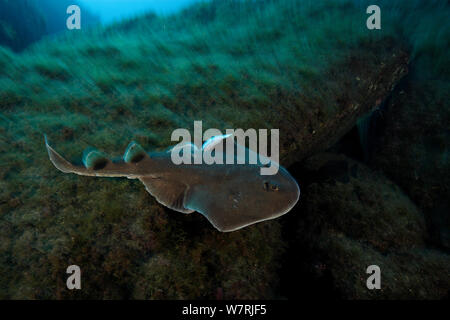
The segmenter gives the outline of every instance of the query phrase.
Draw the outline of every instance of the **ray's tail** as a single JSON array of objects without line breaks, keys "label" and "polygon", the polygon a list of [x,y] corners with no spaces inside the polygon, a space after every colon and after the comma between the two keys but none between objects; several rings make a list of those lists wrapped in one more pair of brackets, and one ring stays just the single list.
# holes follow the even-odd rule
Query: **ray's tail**
[{"label": "ray's tail", "polygon": [[126,177],[133,178],[139,176],[137,163],[145,159],[149,159],[148,155],[136,142],[131,142],[127,148],[122,161],[114,162],[107,158],[105,154],[94,148],[89,148],[84,151],[83,156],[83,162],[84,166],[78,166],[71,163],[63,157],[50,146],[46,135],[44,135],[45,143],[50,160],[57,169],[65,173],[72,173],[85,176],[114,177]]}]

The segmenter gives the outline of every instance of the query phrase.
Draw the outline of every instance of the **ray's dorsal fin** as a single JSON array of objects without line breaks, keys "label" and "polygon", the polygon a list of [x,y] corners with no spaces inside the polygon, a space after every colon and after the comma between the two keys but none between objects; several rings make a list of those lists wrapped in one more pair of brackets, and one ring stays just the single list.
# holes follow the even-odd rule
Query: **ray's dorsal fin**
[{"label": "ray's dorsal fin", "polygon": [[134,141],[132,141],[128,146],[124,154],[123,158],[124,162],[129,163],[135,163],[139,162],[146,157],[148,157],[148,155],[142,147]]},{"label": "ray's dorsal fin", "polygon": [[83,157],[82,159],[83,163],[87,169],[90,169],[99,170],[105,167],[110,161],[106,156],[105,154],[92,147],[88,147],[83,153]]},{"label": "ray's dorsal fin", "polygon": [[186,209],[184,205],[185,199],[188,189],[186,185],[177,181],[166,180],[166,179],[159,177],[140,177],[139,179],[145,186],[147,191],[156,198],[158,202],[167,207],[176,211],[188,214],[194,212],[194,210]]}]

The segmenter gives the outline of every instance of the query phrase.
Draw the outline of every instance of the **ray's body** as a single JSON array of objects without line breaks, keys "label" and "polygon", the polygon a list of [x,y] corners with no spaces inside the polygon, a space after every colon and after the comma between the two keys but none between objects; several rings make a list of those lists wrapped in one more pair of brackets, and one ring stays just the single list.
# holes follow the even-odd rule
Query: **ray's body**
[{"label": "ray's body", "polygon": [[146,153],[137,143],[131,143],[127,149],[122,161],[110,161],[94,149],[86,153],[83,159],[85,166],[76,166],[66,160],[51,147],[45,140],[50,159],[57,169],[65,173],[73,173],[86,176],[109,177],[126,177],[130,179],[139,179],[145,186],[148,192],[154,196],[160,203],[172,209],[186,214],[197,211],[204,215],[219,231],[225,232],[234,231],[258,222],[276,218],[290,211],[297,202],[300,195],[300,190],[295,180],[281,165],[276,175],[266,176],[260,174],[261,164],[183,164],[177,165],[172,162],[170,152],[154,153]]}]

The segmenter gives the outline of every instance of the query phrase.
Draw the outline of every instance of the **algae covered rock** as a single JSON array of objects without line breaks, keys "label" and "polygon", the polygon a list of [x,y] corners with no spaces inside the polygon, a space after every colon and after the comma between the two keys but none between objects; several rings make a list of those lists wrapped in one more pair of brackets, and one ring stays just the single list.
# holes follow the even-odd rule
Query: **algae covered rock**
[{"label": "algae covered rock", "polygon": [[284,249],[284,245],[280,238],[280,227],[278,223],[258,225],[249,232],[238,232],[227,234],[220,234],[210,229],[201,236],[194,236],[193,239],[188,240],[189,244],[173,250],[167,250],[151,257],[142,265],[139,271],[140,276],[133,292],[133,298],[142,299],[196,299],[200,298],[209,299],[248,299],[277,298],[278,278],[276,271],[279,267],[280,256]]},{"label": "algae covered rock", "polygon": [[445,1],[409,1],[408,4],[414,7],[420,23],[408,26],[404,31],[411,44],[411,67],[408,76],[404,78],[393,94],[377,112],[378,117],[372,117],[370,125],[375,133],[372,140],[373,151],[367,160],[371,166],[382,170],[388,177],[402,188],[424,213],[429,234],[434,244],[448,252],[450,245],[450,204],[448,195],[450,194],[450,162],[448,157],[450,148],[450,65],[448,54],[450,47],[450,30],[449,25],[450,3]]},{"label": "algae covered rock", "polygon": [[[400,46],[394,45],[389,38],[379,42],[368,44],[361,43],[357,51],[342,63],[332,67],[324,76],[329,81],[339,83],[339,91],[328,91],[319,98],[310,101],[308,96],[298,105],[295,114],[289,114],[289,118],[280,123],[280,128],[284,128],[285,137],[280,140],[281,150],[286,150],[282,158],[286,163],[291,164],[293,160],[300,161],[311,155],[327,150],[337,142],[355,125],[358,118],[373,110],[383,102],[390,94],[396,85],[408,72],[408,55]],[[290,131],[286,132],[286,128],[291,128],[288,122],[294,121],[298,124],[294,127],[296,131],[292,137]],[[371,56],[376,47],[377,56]],[[290,148],[286,140],[292,143]],[[331,92],[332,96],[328,96]]]},{"label": "algae covered rock", "polygon": [[[423,214],[399,188],[381,173],[372,171],[364,165],[341,155],[321,154],[308,159],[306,168],[313,181],[304,191],[303,215],[299,220],[298,236],[300,241],[306,244],[312,256],[311,261],[315,261],[320,268],[311,268],[319,279],[327,273],[334,287],[342,297],[352,299],[444,298],[448,293],[449,284],[448,274],[450,270],[448,263],[449,255],[427,247],[427,234]],[[366,268],[371,265],[378,265],[381,270],[381,290],[369,290],[366,286]]]},{"label": "algae covered rock", "polygon": [[[53,186],[43,186],[31,201],[26,201],[18,207],[14,204],[2,204],[2,210],[7,206],[16,206],[2,213],[1,236],[2,249],[1,262],[6,266],[2,273],[16,276],[1,278],[1,298],[26,299],[122,299],[128,298],[143,299],[215,299],[219,290],[225,299],[251,299],[275,297],[278,280],[276,270],[284,245],[281,239],[279,222],[262,223],[237,232],[229,233],[219,233],[199,214],[185,217],[162,207],[137,183],[130,181],[117,181],[106,188],[98,188],[95,180],[83,179],[74,185],[72,177],[67,176]],[[73,264],[80,266],[82,273],[82,290],[66,290],[66,268]],[[48,192],[57,187],[58,193]]]},{"label": "algae covered rock", "polygon": [[[265,222],[231,234],[218,234],[200,214],[182,215],[163,208],[135,181],[93,179],[61,174],[50,164],[43,140],[44,132],[68,159],[80,159],[84,149],[91,145],[112,156],[122,156],[129,142],[135,140],[147,150],[160,150],[174,144],[170,134],[177,128],[191,128],[195,120],[202,120],[205,128],[280,129],[281,164],[286,166],[330,147],[354,125],[358,117],[378,106],[408,71],[408,54],[400,42],[383,33],[372,33],[356,28],[354,22],[361,20],[361,9],[354,1],[318,2],[316,6],[292,0],[269,1],[212,1],[168,17],[143,16],[105,29],[66,35],[37,44],[21,55],[0,49],[0,119],[2,178],[0,182],[0,297],[28,299],[125,298],[163,299],[202,298],[248,299],[277,297],[279,257],[285,246],[278,221]],[[411,231],[404,220],[385,222],[387,233],[375,232],[380,238],[369,242],[379,250],[422,243],[420,218],[408,204],[397,210],[367,192],[362,182],[360,195],[379,205],[361,215],[381,223],[390,217],[379,210],[393,211],[411,218]],[[83,275],[81,292],[69,292],[65,285],[67,266],[79,264]],[[370,222],[357,220],[351,219],[351,230],[361,239],[371,228]],[[340,214],[334,221],[343,229],[347,227]],[[394,204],[403,204],[403,198],[394,196]],[[402,241],[393,236],[398,228]]]}]

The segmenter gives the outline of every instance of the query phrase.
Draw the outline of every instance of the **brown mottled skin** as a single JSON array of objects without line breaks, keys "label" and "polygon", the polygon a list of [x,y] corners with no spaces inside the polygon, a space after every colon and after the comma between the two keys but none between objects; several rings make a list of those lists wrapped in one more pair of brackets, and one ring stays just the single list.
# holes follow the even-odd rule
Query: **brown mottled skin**
[{"label": "brown mottled skin", "polygon": [[147,190],[162,204],[174,210],[184,213],[200,212],[220,231],[225,232],[234,231],[255,223],[276,218],[290,211],[297,202],[300,195],[300,190],[294,178],[281,165],[276,175],[266,176],[260,174],[261,164],[230,165],[218,164],[185,164],[175,165],[171,160],[170,153],[145,153],[135,162],[127,162],[123,161],[115,162],[105,159],[100,167],[88,168],[71,164],[46,143],[50,159],[57,169],[65,173],[73,173],[86,176],[109,177],[126,177],[130,179],[138,179],[145,184]]}]

